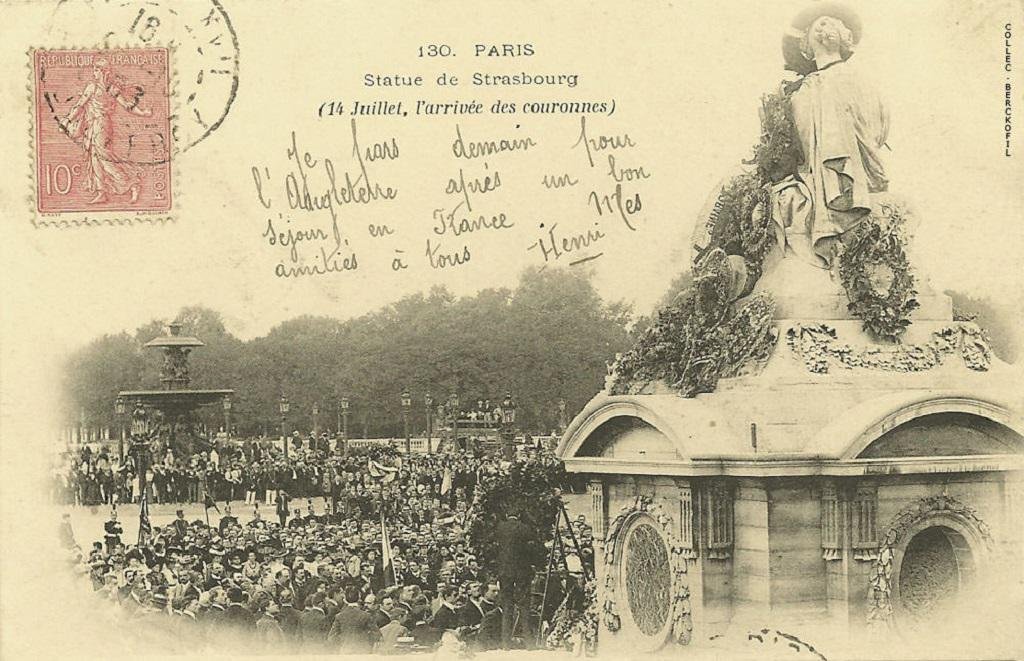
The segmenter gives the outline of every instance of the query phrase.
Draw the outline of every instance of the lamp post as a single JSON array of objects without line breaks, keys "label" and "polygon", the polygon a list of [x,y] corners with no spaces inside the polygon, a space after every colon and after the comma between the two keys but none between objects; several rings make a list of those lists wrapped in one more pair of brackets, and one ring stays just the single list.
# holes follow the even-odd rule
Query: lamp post
[{"label": "lamp post", "polygon": [[281,423],[281,435],[284,446],[284,456],[287,461],[289,453],[288,444],[288,439],[286,435],[286,417],[290,409],[290,403],[286,396],[282,395],[279,401],[279,410]]},{"label": "lamp post", "polygon": [[124,451],[125,430],[124,425],[124,418],[126,411],[126,405],[124,399],[121,397],[117,397],[115,403],[115,412],[118,419],[119,425],[118,447],[119,453],[119,462],[123,465],[125,456]]},{"label": "lamp post", "polygon": [[407,388],[401,393],[401,402],[405,440],[405,446],[406,454],[411,454],[411,441],[409,421],[409,415],[412,403],[410,394]]},{"label": "lamp post", "polygon": [[348,397],[342,397],[340,401],[340,407],[342,418],[342,433],[343,455],[347,457],[347,451],[348,447],[347,443],[348,439],[348,421],[349,407],[350,403]]},{"label": "lamp post", "polygon": [[340,439],[342,422],[341,419],[341,415],[340,398],[336,410],[336,424],[335,431],[338,438]]},{"label": "lamp post", "polygon": [[230,439],[230,432],[232,401],[230,397],[225,397],[223,400],[223,406],[225,421],[225,439]]},{"label": "lamp post", "polygon": [[511,391],[507,391],[504,399],[501,404],[501,426],[502,448],[505,459],[511,461],[514,455],[513,445],[514,435],[514,426],[516,414],[516,404],[512,398]]},{"label": "lamp post", "polygon": [[432,453],[432,438],[431,440],[432,432],[433,397],[428,393],[426,393],[424,401],[427,418],[427,453],[428,455]]},{"label": "lamp post", "polygon": [[[151,450],[149,440],[149,433],[148,414],[141,401],[136,401],[132,416],[130,431],[131,439],[129,450],[129,454],[133,456],[139,483],[138,497],[140,502],[147,489],[147,472],[149,468],[151,457]],[[140,540],[143,532],[140,528]]]},{"label": "lamp post", "polygon": [[455,445],[458,446],[458,429],[459,407],[459,398],[457,392],[452,392],[449,398],[450,414],[452,418],[452,438]]},{"label": "lamp post", "polygon": [[319,419],[320,409],[319,402],[314,402],[312,411],[313,415],[313,443],[312,443],[314,452],[318,451],[319,439]]}]

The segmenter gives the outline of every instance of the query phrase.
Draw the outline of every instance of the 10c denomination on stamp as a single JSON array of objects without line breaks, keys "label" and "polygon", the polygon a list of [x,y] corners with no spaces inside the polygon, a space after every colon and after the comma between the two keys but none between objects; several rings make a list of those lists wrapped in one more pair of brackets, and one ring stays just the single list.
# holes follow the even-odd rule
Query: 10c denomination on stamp
[{"label": "10c denomination on stamp", "polygon": [[170,212],[173,207],[172,164],[173,140],[169,50],[157,47],[83,50],[32,50],[35,128],[35,200],[40,224],[60,224],[65,220],[83,223],[123,221],[133,215],[144,216]]}]

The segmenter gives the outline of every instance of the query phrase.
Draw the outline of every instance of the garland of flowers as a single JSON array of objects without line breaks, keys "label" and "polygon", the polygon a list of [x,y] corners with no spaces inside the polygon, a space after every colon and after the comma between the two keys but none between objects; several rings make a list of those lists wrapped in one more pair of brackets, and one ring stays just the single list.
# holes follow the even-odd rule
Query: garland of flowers
[{"label": "garland of flowers", "polygon": [[692,637],[692,616],[685,550],[676,540],[672,530],[672,517],[663,511],[662,506],[649,496],[638,496],[634,504],[623,506],[609,528],[604,554],[605,572],[603,612],[603,621],[608,631],[615,632],[621,630],[621,620],[616,601],[617,573],[615,567],[618,540],[626,523],[638,513],[646,513],[658,523],[669,547],[669,555],[673,573],[674,592],[671,605],[671,635],[676,644],[687,645]]},{"label": "garland of flowers", "polygon": [[[910,323],[910,314],[919,307],[916,297],[915,281],[905,250],[906,240],[904,230],[906,212],[897,204],[880,203],[881,214],[872,212],[844,237],[839,258],[839,275],[849,299],[848,309],[856,317],[863,321],[865,330],[878,339],[896,341],[903,335]],[[877,280],[888,280],[888,284],[879,287]]]},{"label": "garland of flowers", "polygon": [[831,364],[836,363],[847,369],[862,368],[911,373],[929,370],[941,365],[946,357],[959,352],[967,367],[975,371],[987,371],[991,365],[993,354],[985,334],[977,325],[970,323],[959,323],[933,332],[930,341],[915,345],[897,345],[892,348],[855,348],[848,344],[838,342],[836,328],[823,324],[805,326],[799,324],[789,328],[786,333],[786,342],[792,352],[799,356],[810,373],[828,374]]},{"label": "garland of flowers", "polygon": [[896,548],[912,526],[934,512],[948,512],[964,520],[972,527],[979,532],[986,545],[991,548],[992,540],[989,528],[974,509],[954,498],[945,495],[927,497],[903,509],[894,519],[884,538],[880,543],[878,553],[869,575],[869,608],[867,618],[869,624],[888,624],[892,622],[893,609],[891,597],[895,552]]}]

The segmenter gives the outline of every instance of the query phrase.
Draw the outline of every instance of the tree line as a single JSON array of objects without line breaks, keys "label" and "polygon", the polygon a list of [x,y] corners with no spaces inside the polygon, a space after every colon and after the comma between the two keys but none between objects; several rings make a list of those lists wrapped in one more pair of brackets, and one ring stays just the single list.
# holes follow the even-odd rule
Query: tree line
[{"label": "tree line", "polygon": [[[304,315],[278,324],[264,336],[244,341],[231,334],[217,311],[202,307],[187,307],[170,317],[152,320],[134,331],[101,336],[76,351],[67,362],[64,381],[64,418],[69,425],[117,428],[114,404],[118,390],[159,389],[160,350],[142,348],[147,341],[164,334],[166,324],[175,319],[183,323],[183,333],[194,335],[207,344],[191,353],[191,388],[231,388],[236,391],[231,412],[232,426],[242,435],[279,434],[278,401],[283,394],[291,403],[287,427],[304,431],[312,429],[314,403],[320,404],[319,428],[337,429],[341,396],[349,399],[349,436],[398,437],[403,434],[401,394],[407,388],[412,398],[410,425],[416,435],[427,428],[425,394],[432,394],[436,406],[456,391],[464,410],[475,408],[478,399],[489,399],[493,408],[510,389],[517,404],[517,427],[522,431],[547,432],[558,427],[558,400],[564,399],[570,416],[602,388],[607,362],[630,345],[631,308],[623,303],[604,303],[582,270],[530,269],[523,272],[515,288],[487,289],[459,299],[443,286],[407,296],[364,316],[343,320],[329,316]],[[216,430],[223,425],[224,413],[219,405],[207,407],[198,415]]]}]

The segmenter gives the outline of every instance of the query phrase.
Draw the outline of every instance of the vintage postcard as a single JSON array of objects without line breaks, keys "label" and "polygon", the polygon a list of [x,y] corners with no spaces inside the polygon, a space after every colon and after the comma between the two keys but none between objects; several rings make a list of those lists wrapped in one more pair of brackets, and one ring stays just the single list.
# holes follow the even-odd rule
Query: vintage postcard
[{"label": "vintage postcard", "polygon": [[657,0],[569,3],[546,0],[9,0],[0,4],[0,265],[0,656],[7,659],[261,656],[454,659],[1024,659],[1024,301],[1024,143],[1019,118],[1024,102],[1024,7],[1019,0]]}]

